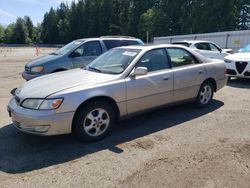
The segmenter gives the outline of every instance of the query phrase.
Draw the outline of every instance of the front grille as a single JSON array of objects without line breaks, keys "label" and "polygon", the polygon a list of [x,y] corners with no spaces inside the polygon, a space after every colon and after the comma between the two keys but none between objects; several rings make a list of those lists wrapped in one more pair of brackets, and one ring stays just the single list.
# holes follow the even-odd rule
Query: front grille
[{"label": "front grille", "polygon": [[250,76],[250,71],[249,73],[248,71],[244,73],[244,76]]},{"label": "front grille", "polygon": [[15,96],[15,92],[17,88],[15,88],[10,91],[10,92],[12,96]]},{"label": "front grille", "polygon": [[249,62],[236,62],[236,68],[239,74],[241,74],[245,69],[248,63]]},{"label": "front grille", "polygon": [[227,74],[232,75],[236,75],[237,74],[235,70],[229,69],[227,69]]},{"label": "front grille", "polygon": [[20,98],[16,96],[14,97],[18,105],[20,102]]},{"label": "front grille", "polygon": [[25,72],[30,72],[30,67],[25,66]]}]

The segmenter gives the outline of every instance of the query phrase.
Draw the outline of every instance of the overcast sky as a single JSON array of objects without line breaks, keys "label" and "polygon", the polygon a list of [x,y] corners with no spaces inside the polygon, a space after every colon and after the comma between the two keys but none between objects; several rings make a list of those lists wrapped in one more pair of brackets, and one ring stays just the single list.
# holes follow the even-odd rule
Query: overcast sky
[{"label": "overcast sky", "polygon": [[45,12],[49,11],[50,7],[58,7],[61,2],[67,2],[69,3],[74,0],[0,0],[0,24],[6,25],[11,23],[15,21],[17,17],[22,17],[26,15],[30,17],[35,25],[43,20],[43,16]]}]

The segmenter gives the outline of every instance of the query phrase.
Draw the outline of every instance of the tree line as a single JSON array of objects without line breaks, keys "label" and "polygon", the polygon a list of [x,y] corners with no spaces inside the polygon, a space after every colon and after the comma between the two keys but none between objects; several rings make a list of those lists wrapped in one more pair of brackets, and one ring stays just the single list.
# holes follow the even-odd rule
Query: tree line
[{"label": "tree line", "polygon": [[43,22],[34,26],[29,16],[18,18],[15,23],[11,24],[6,27],[0,26],[0,43],[35,43],[58,44],[63,44],[78,38],[93,37],[108,35],[119,35],[134,36],[146,40],[147,34],[151,41],[153,37],[160,36],[166,36],[184,34],[213,32],[224,31],[241,30],[250,29],[250,4],[249,0],[146,0],[79,0],[78,2],[66,3],[61,3],[57,9],[52,8],[44,14]]}]

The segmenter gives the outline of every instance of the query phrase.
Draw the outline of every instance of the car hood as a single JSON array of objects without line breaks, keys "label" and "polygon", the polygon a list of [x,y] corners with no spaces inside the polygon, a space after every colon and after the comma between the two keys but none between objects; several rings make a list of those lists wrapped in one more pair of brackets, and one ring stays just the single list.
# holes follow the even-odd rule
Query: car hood
[{"label": "car hood", "polygon": [[62,57],[62,55],[56,55],[48,54],[50,55],[43,56],[38,58],[31,61],[26,64],[27,67],[31,67],[43,65],[45,63],[53,61],[58,59]]},{"label": "car hood", "polygon": [[114,79],[115,75],[104,74],[100,73],[92,72],[81,69],[72,69],[72,70],[61,72],[55,73],[48,75],[36,78],[25,83],[17,89],[16,95],[22,100],[28,98],[45,98],[50,95],[63,90],[83,85],[84,86],[88,87],[97,84],[103,83]]},{"label": "car hood", "polygon": [[233,61],[250,61],[250,53],[234,53],[236,54],[229,55],[225,57],[225,59]]}]

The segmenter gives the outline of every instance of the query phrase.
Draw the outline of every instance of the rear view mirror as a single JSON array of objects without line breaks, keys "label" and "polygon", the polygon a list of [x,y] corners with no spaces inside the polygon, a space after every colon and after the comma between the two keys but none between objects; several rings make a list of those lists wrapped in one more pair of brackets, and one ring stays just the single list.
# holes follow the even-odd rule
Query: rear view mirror
[{"label": "rear view mirror", "polygon": [[79,52],[75,51],[71,54],[72,59],[73,58],[82,56],[81,55]]},{"label": "rear view mirror", "polygon": [[149,63],[150,61],[150,59],[145,59],[141,60],[141,63]]},{"label": "rear view mirror", "polygon": [[146,67],[145,67],[138,67],[134,69],[130,75],[131,76],[136,77],[134,76],[145,75],[149,72],[148,71]]}]

